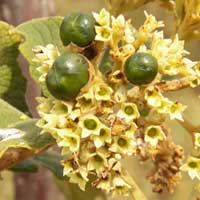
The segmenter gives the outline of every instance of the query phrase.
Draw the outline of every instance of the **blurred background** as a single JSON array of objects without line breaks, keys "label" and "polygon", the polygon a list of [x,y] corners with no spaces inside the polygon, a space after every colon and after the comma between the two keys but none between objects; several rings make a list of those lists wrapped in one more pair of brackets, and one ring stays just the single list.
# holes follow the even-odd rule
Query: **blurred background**
[{"label": "blurred background", "polygon": [[[26,21],[34,18],[59,15],[63,16],[68,13],[74,11],[80,11],[85,12],[98,11],[102,8],[107,6],[106,0],[0,0],[0,19],[9,23],[15,26]],[[2,178],[0,182],[0,200],[68,200],[65,190],[67,190],[67,185],[62,186],[58,183],[50,172],[44,169],[40,169],[38,173],[33,174],[4,172],[1,174]],[[136,160],[128,159],[124,161],[124,163],[139,186],[146,195],[149,200],[157,200],[161,199],[168,200],[196,200],[198,195],[197,190],[186,174],[183,175],[183,180],[172,195],[165,193],[161,195],[156,195],[151,192],[151,186],[147,180],[145,180],[146,169],[149,164],[142,165]],[[171,33],[173,32],[175,20],[172,12],[157,1],[151,2],[140,7],[123,13],[128,18],[132,18],[133,26],[138,27],[144,22],[144,10],[151,14],[155,15],[157,19],[162,20],[165,22],[164,32],[166,37],[170,37]],[[173,92],[166,94],[173,99],[179,100],[183,103],[189,105],[185,115],[188,122],[194,126],[200,126],[200,121],[199,117],[200,109],[200,104],[198,96],[200,93],[199,87],[195,90],[187,89],[179,91],[174,94]],[[175,142],[183,146],[187,156],[190,153],[192,148],[192,140],[186,129],[181,126],[178,122],[169,122]],[[35,104],[34,97],[39,95],[40,91],[29,77],[27,63],[22,57],[19,60],[25,75],[29,79],[27,93],[27,100],[34,116],[38,116],[35,110]],[[199,49],[200,43],[196,40],[187,40],[185,46],[186,49],[191,52],[190,58],[196,60],[200,59]],[[95,200],[101,200],[99,198]],[[80,199],[72,199],[76,200]]]}]

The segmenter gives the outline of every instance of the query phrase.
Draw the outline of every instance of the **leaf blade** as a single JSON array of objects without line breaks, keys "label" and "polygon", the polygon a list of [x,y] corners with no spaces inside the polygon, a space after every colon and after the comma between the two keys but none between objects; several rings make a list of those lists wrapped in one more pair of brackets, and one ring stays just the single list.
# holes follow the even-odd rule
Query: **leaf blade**
[{"label": "leaf blade", "polygon": [[26,84],[26,80],[22,74],[17,61],[19,54],[18,46],[23,42],[24,38],[24,36],[16,31],[13,27],[4,22],[0,21],[0,75],[1,79],[0,80],[0,97],[23,112],[28,110],[27,109],[25,98]]}]

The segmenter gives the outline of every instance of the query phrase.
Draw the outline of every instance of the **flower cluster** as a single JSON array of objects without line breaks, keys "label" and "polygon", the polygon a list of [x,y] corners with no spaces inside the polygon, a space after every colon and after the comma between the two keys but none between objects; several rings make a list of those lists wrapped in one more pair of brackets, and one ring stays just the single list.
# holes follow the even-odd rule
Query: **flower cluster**
[{"label": "flower cluster", "polygon": [[[123,15],[116,17],[111,16],[104,8],[98,13],[92,13],[97,23],[95,28],[96,32],[95,43],[102,43],[110,48],[109,53],[113,60],[113,68],[110,73],[103,77],[98,69],[97,63],[93,63],[95,76],[87,87],[82,90],[76,98],[68,102],[58,100],[53,97],[43,97],[38,98],[38,112],[41,118],[36,125],[42,128],[42,133],[49,132],[56,139],[58,146],[62,148],[62,154],[68,157],[61,162],[64,167],[64,175],[67,175],[72,183],[77,183],[83,191],[89,179],[89,175],[95,175],[96,178],[92,185],[109,193],[127,195],[132,187],[123,172],[121,160],[127,156],[137,156],[144,160],[151,159],[155,161],[155,151],[158,158],[163,146],[169,146],[170,133],[166,129],[165,121],[168,117],[171,119],[183,120],[182,113],[187,107],[178,102],[174,102],[163,95],[163,85],[170,83],[174,84],[174,76],[180,77],[180,83],[183,78],[187,80],[187,86],[195,86],[199,84],[200,77],[199,68],[199,63],[190,60],[184,57],[189,53],[184,50],[184,42],[179,40],[177,35],[174,39],[164,39],[162,31],[156,31],[157,28],[163,27],[163,23],[156,21],[155,17],[146,13],[146,20],[142,26],[137,31],[131,24],[131,20],[126,21]],[[126,78],[124,72],[124,63],[129,56],[139,52],[149,53],[157,59],[159,68],[157,76],[151,83],[137,86],[129,83]],[[165,187],[172,189],[175,184],[180,178],[179,173],[181,154],[177,153],[178,146],[173,143],[167,152],[161,154],[169,164],[163,164],[162,176],[165,176],[166,172],[170,174],[169,179],[165,179],[164,183],[159,185],[160,189],[154,190],[160,192]],[[50,45],[44,47],[36,47],[33,51],[36,56],[36,60],[41,64],[37,71],[41,72],[41,80],[43,80],[55,59],[59,54],[57,48]],[[199,168],[199,161],[194,159],[186,165],[182,167],[182,170],[192,169],[192,177],[197,176]],[[151,177],[154,183],[158,183],[163,177],[158,180],[154,177],[158,176],[154,173]],[[164,74],[169,76],[173,79],[167,82],[164,78]],[[177,84],[175,88],[182,88],[181,84]],[[199,146],[199,134],[196,145]],[[154,164],[159,166],[159,159]]]},{"label": "flower cluster", "polygon": [[59,52],[57,48],[53,44],[49,44],[45,46],[47,47],[40,46],[42,45],[35,46],[32,50],[35,55],[35,59],[34,57],[33,62],[40,65],[41,66],[37,67],[38,72],[41,74],[39,80],[40,82],[44,82],[46,77],[47,73],[53,64],[53,63],[58,55],[59,57]]}]

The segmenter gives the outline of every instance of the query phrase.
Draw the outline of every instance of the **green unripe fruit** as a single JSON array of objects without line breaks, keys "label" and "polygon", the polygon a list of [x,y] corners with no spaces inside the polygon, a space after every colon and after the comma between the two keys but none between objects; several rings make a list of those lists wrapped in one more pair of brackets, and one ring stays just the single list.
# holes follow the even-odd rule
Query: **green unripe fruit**
[{"label": "green unripe fruit", "polygon": [[96,34],[95,31],[95,20],[92,15],[88,14],[84,14],[77,12],[66,16],[65,17],[61,25],[60,30],[60,36],[62,41],[64,45],[68,45],[71,42],[81,47],[83,47],[89,45],[94,39]]},{"label": "green unripe fruit", "polygon": [[156,58],[151,55],[147,53],[135,53],[135,54],[131,56],[127,59],[125,63],[124,70],[127,80],[136,85],[148,84],[149,83],[153,81],[156,76],[158,72],[158,64]]},{"label": "green unripe fruit", "polygon": [[46,84],[49,91],[55,98],[63,100],[70,100],[76,97],[80,91],[82,87],[83,87],[88,83],[89,77],[89,64],[87,60],[82,55],[73,53],[64,53],[56,59],[52,67],[49,71],[46,78]]}]

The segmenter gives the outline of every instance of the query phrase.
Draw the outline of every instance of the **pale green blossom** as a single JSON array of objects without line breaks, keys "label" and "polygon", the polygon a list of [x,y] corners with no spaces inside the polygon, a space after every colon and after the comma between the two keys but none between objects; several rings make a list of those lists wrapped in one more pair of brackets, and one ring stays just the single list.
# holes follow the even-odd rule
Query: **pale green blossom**
[{"label": "pale green blossom", "polygon": [[50,98],[38,97],[36,99],[39,104],[37,107],[38,112],[42,114],[43,113],[49,114],[47,113],[49,113],[53,105],[53,99]]},{"label": "pale green blossom", "polygon": [[53,103],[54,104],[51,109],[50,112],[50,113],[60,115],[68,115],[72,110],[73,105],[70,103],[62,101],[54,100]]},{"label": "pale green blossom", "polygon": [[94,95],[93,91],[91,90],[90,90],[86,93],[85,93],[77,98],[77,100],[76,107],[80,108],[81,112],[84,113],[89,111],[95,102]]},{"label": "pale green blossom", "polygon": [[41,74],[39,78],[40,83],[45,81],[45,78],[50,68],[52,67],[53,63],[55,60],[60,54],[57,48],[53,44],[49,44],[45,46],[43,46],[39,45],[34,47],[32,50],[35,55],[33,62],[35,62],[40,66],[36,68]]},{"label": "pale green blossom", "polygon": [[91,155],[88,162],[87,167],[87,168],[89,171],[94,170],[95,170],[97,174],[99,174],[103,172],[107,166],[107,160],[103,154],[99,153],[95,153]]},{"label": "pale green blossom", "polygon": [[135,40],[136,29],[131,25],[131,21],[130,20],[126,22],[125,27],[123,39],[126,43],[130,44],[134,44],[133,43]]},{"label": "pale green blossom", "polygon": [[112,191],[113,196],[120,195],[128,196],[129,194],[130,188],[131,190],[131,185],[126,182],[123,178],[119,176],[115,176],[113,179],[113,187],[112,189],[113,193]]},{"label": "pale green blossom", "polygon": [[77,152],[79,150],[80,144],[80,135],[76,132],[71,129],[61,129],[57,130],[58,137],[59,135],[61,139],[58,143],[58,146],[62,147],[67,148],[72,152]]},{"label": "pale green blossom", "polygon": [[177,102],[173,103],[170,107],[169,116],[170,114],[170,119],[177,119],[181,121],[183,121],[182,113],[186,108],[187,107]]},{"label": "pale green blossom", "polygon": [[74,171],[73,164],[71,160],[67,161],[63,161],[62,163],[63,167],[63,176],[68,175],[72,172]]},{"label": "pale green blossom", "polygon": [[75,183],[78,184],[81,190],[85,191],[85,188],[86,184],[89,180],[87,176],[88,176],[88,173],[86,168],[84,167],[80,167],[80,168],[76,170],[71,173],[68,174],[69,178],[69,180],[71,183]]},{"label": "pale green blossom", "polygon": [[125,19],[123,15],[120,15],[116,17],[116,18],[112,16],[111,18],[112,22],[113,38],[114,42],[113,40],[114,43],[120,40],[122,37],[124,33],[125,23]]},{"label": "pale green blossom", "polygon": [[93,88],[94,92],[94,95],[95,99],[99,101],[104,100],[104,101],[112,99],[111,98],[111,96],[113,92],[112,88],[105,84],[100,83],[98,84],[94,84]]},{"label": "pale green blossom", "polygon": [[162,95],[156,88],[152,87],[148,87],[147,89],[146,87],[145,94],[145,99],[150,106],[155,107],[160,107],[162,103],[162,101],[164,98]]},{"label": "pale green blossom", "polygon": [[133,139],[124,135],[122,135],[114,137],[114,142],[109,149],[110,151],[123,154],[132,155],[134,152],[135,154],[136,146],[136,141]]},{"label": "pale green blossom", "polygon": [[84,138],[85,138],[91,135],[99,135],[99,131],[101,127],[101,123],[98,118],[94,115],[89,114],[84,116],[80,119],[79,124],[79,125],[82,129],[82,133],[81,137]]},{"label": "pale green blossom", "polygon": [[98,148],[106,144],[107,143],[111,143],[111,129],[105,126],[102,126],[99,130],[99,134],[97,135],[92,135],[91,138],[94,142],[95,146]]},{"label": "pale green blossom", "polygon": [[97,188],[102,190],[108,193],[110,192],[111,188],[110,177],[108,176],[109,177],[102,178],[97,185]]},{"label": "pale green blossom", "polygon": [[98,24],[102,26],[109,26],[110,24],[110,13],[103,8],[100,12],[99,14],[94,12],[93,13],[92,12],[93,16]]},{"label": "pale green blossom", "polygon": [[126,135],[128,137],[133,138],[131,139],[135,138],[135,134],[138,127],[137,127],[136,123],[132,122],[128,128],[124,131],[124,135]]},{"label": "pale green blossom", "polygon": [[100,27],[102,26],[95,26],[96,36],[95,35],[95,40],[105,42],[109,42],[111,40],[112,36],[112,29],[110,27],[104,26]]},{"label": "pale green blossom", "polygon": [[145,133],[144,141],[145,139],[145,142],[149,143],[152,147],[156,147],[159,141],[162,141],[166,139],[166,138],[165,134],[160,126],[155,125],[152,125],[148,126],[145,130],[144,135]]},{"label": "pale green blossom", "polygon": [[187,171],[189,175],[191,178],[192,179],[196,178],[200,180],[200,159],[195,157],[190,156],[187,160],[185,164],[182,165],[180,169],[183,171]]},{"label": "pale green blossom", "polygon": [[118,111],[117,116],[127,122],[133,121],[135,119],[139,118],[140,115],[136,104],[132,103],[122,103],[121,105],[121,109]]}]

